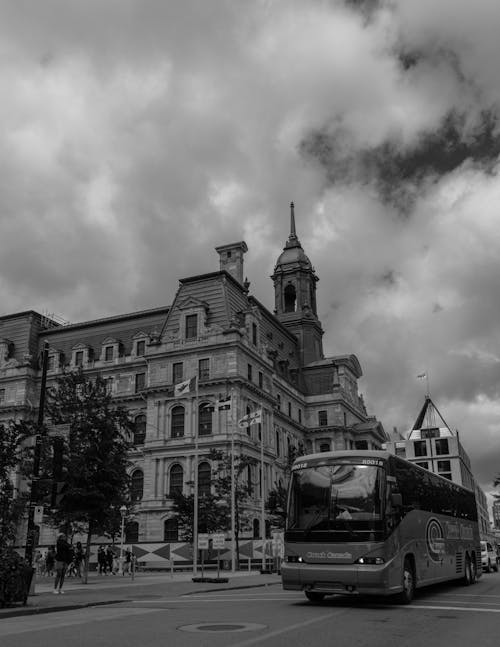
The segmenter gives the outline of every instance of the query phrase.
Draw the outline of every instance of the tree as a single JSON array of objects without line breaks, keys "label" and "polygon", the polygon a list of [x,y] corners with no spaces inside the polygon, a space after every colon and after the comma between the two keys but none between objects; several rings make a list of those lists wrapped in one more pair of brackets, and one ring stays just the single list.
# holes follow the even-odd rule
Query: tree
[{"label": "tree", "polygon": [[26,477],[29,473],[30,451],[25,445],[25,440],[35,433],[33,423],[25,421],[11,421],[6,424],[0,424],[0,547],[8,545],[15,540],[18,524],[26,510],[29,499],[27,492],[15,493],[12,475],[17,472]]},{"label": "tree", "polygon": [[291,470],[293,463],[298,456],[303,455],[303,448],[290,447],[283,473],[284,483],[280,480],[276,482],[274,489],[270,491],[265,506],[267,511],[271,518],[272,525],[277,528],[284,529],[286,524],[288,487],[291,474]]},{"label": "tree", "polygon": [[128,453],[132,445],[130,441],[133,424],[126,410],[114,404],[105,380],[98,375],[94,381],[80,371],[64,374],[57,379],[55,386],[48,388],[46,410],[53,424],[65,424],[69,429],[63,440],[63,475],[64,491],[51,514],[52,522],[68,529],[72,523],[85,524],[87,535],[84,582],[86,582],[92,534],[104,532],[109,529],[110,520],[114,519],[116,510],[128,502],[130,481],[127,471],[129,464]]},{"label": "tree", "polygon": [[[212,463],[211,482],[211,492],[198,496],[198,531],[210,533],[217,531],[229,531],[231,523],[231,456],[221,450],[211,449],[208,456]],[[242,476],[250,466],[257,464],[257,459],[243,454],[236,457],[234,462],[235,482],[235,531],[236,553],[239,554],[239,536],[244,519],[244,508],[252,494],[253,486],[248,481],[243,481]],[[186,541],[193,541],[194,505],[194,494],[173,493],[171,497],[173,504],[173,509],[177,518],[181,536]]]}]

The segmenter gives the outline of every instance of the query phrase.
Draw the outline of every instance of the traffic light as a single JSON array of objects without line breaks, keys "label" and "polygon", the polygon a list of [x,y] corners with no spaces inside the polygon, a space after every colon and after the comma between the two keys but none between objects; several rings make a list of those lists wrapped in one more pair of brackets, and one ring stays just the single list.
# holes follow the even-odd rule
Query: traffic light
[{"label": "traffic light", "polygon": [[53,451],[52,476],[51,507],[55,508],[59,507],[62,501],[67,485],[65,478],[66,473],[65,464],[67,460],[67,457],[65,453],[65,442],[63,437],[55,437],[53,440]]}]

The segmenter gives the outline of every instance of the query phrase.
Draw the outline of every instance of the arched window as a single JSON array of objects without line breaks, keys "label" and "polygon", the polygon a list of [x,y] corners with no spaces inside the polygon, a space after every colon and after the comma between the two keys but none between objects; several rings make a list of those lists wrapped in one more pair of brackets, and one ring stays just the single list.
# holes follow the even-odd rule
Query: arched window
[{"label": "arched window", "polygon": [[327,443],[325,442],[320,444],[320,452],[329,452],[330,450],[330,443]]},{"label": "arched window", "polygon": [[199,406],[198,427],[198,432],[199,436],[211,435],[212,431],[212,412],[209,407],[206,406],[207,402]]},{"label": "arched window", "polygon": [[165,542],[178,542],[178,522],[176,518],[171,518],[164,521],[164,536],[163,538]]},{"label": "arched window", "polygon": [[182,494],[183,488],[183,477],[184,473],[183,468],[180,464],[175,464],[171,467],[170,471],[169,492],[170,496],[176,493],[178,494]]},{"label": "arched window", "polygon": [[139,523],[135,521],[127,523],[125,527],[125,543],[129,544],[132,543],[137,543],[139,540]]},{"label": "arched window", "polygon": [[293,285],[288,283],[284,290],[284,312],[295,312],[296,306],[296,291]]},{"label": "arched window", "polygon": [[256,539],[260,538],[260,523],[258,519],[254,519],[253,522],[253,538]]},{"label": "arched window", "polygon": [[247,485],[248,493],[251,494],[252,492],[252,476],[251,467],[249,464],[247,467]]},{"label": "arched window", "polygon": [[184,407],[180,406],[174,406],[171,412],[171,438],[179,438],[184,436],[185,414]]},{"label": "arched window", "polygon": [[146,432],[146,415],[141,414],[135,418],[134,422],[133,443],[135,445],[140,445],[144,444],[145,440]]},{"label": "arched window", "polygon": [[204,462],[199,464],[198,471],[198,490],[199,496],[209,495],[211,490],[211,467],[208,462]]},{"label": "arched window", "polygon": [[133,502],[141,500],[143,496],[144,476],[142,470],[138,469],[132,473],[131,482],[131,501]]}]

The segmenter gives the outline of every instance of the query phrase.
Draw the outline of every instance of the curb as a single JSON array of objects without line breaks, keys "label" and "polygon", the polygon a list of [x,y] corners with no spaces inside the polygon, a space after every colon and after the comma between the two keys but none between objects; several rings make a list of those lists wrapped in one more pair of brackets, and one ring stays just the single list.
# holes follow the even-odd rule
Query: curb
[{"label": "curb", "polygon": [[207,589],[202,589],[185,593],[180,597],[185,597],[190,595],[194,595],[202,593],[218,592],[224,590],[236,590],[256,588],[268,586],[273,586],[282,583],[280,582],[264,582],[264,583],[245,585],[232,586],[228,587]]},{"label": "curb", "polygon": [[[65,605],[59,605],[47,607],[32,607],[26,606],[18,607],[14,607],[8,610],[0,610],[0,623],[3,618],[53,613],[56,612],[76,610],[78,609],[131,602],[131,598],[76,603]],[[281,582],[263,582],[261,583],[251,584],[245,585],[229,586],[191,591],[181,594],[181,597],[199,594],[232,590],[249,589],[275,585]]]},{"label": "curb", "polygon": [[116,604],[125,602],[127,600],[122,599],[118,600],[110,600],[66,605],[46,607],[15,607],[0,613],[0,621],[4,618],[9,618],[21,616],[44,614],[55,612],[77,610],[77,609],[93,607]]}]

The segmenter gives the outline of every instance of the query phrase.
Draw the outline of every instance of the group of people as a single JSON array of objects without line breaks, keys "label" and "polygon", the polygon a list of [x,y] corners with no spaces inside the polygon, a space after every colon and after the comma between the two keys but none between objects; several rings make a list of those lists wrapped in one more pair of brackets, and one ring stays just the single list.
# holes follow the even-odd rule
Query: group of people
[{"label": "group of people", "polygon": [[[55,575],[54,588],[53,594],[64,594],[63,587],[66,576],[74,576],[81,577],[84,560],[84,550],[79,540],[74,547],[69,543],[64,535],[60,533],[55,546],[50,546],[44,554],[37,550],[34,558],[34,562],[37,574],[51,577]],[[97,553],[98,571],[99,575],[117,574],[120,569],[120,560],[110,545],[106,549],[100,545]],[[134,574],[136,557],[128,547],[123,554],[123,565],[122,574]]]},{"label": "group of people", "polygon": [[[98,567],[98,575],[116,575],[120,570],[120,561],[118,555],[113,550],[111,546],[105,548],[101,545],[98,549],[97,555]],[[122,574],[124,575],[132,572],[135,565],[135,557],[131,550],[128,547],[123,554],[123,563]]]},{"label": "group of people", "polygon": [[[44,552],[37,550],[34,557],[34,564],[37,575],[52,577],[55,573],[56,569],[56,546],[52,545]],[[81,577],[84,558],[84,551],[81,542],[78,541],[75,546],[68,544],[70,555],[68,552],[66,556],[69,560],[66,567],[66,576],[70,576]]]}]

